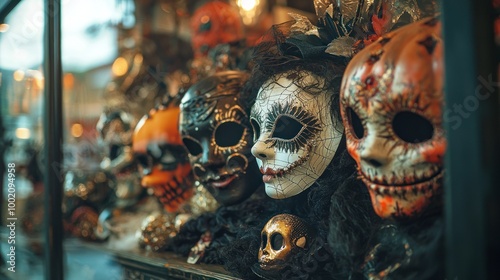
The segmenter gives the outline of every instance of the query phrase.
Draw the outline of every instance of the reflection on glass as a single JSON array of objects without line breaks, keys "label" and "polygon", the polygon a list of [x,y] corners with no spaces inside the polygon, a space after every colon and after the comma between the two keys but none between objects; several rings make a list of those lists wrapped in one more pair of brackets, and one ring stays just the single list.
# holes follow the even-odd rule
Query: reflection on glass
[{"label": "reflection on glass", "polygon": [[[44,279],[43,230],[44,201],[43,170],[48,163],[44,161],[43,114],[44,75],[43,68],[45,13],[43,0],[22,0],[0,25],[0,120],[1,132],[0,155],[2,161],[0,229],[0,279]],[[133,23],[133,1],[110,1],[90,0],[86,1],[60,1],[62,8],[62,43],[63,82],[64,147],[67,157],[64,162],[52,164],[61,175],[62,180],[72,180],[64,177],[67,172],[77,170],[73,179],[78,180],[81,170],[91,173],[99,169],[100,153],[96,140],[95,124],[102,110],[101,100],[105,85],[111,77],[111,64],[117,55],[117,26],[127,18],[129,26]],[[118,278],[123,270],[108,256],[99,251],[89,249],[86,245],[71,237],[71,227],[65,223],[66,237],[64,244],[64,279],[95,279]],[[96,174],[95,185],[105,182]],[[15,229],[9,230],[10,223],[15,223]]]}]

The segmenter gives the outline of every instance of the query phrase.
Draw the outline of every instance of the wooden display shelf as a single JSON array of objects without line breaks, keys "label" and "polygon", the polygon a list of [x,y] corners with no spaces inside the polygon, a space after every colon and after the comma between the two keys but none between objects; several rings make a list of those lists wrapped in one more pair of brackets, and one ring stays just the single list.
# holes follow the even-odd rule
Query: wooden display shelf
[{"label": "wooden display shelf", "polygon": [[85,247],[94,250],[102,251],[109,255],[113,256],[117,263],[123,267],[123,279],[132,280],[149,280],[172,279],[179,279],[208,280],[219,279],[226,280],[241,279],[232,276],[222,267],[217,265],[197,264],[188,264],[184,258],[170,252],[156,253],[138,249],[130,251],[120,251],[107,248],[103,245],[95,244],[83,243]]}]

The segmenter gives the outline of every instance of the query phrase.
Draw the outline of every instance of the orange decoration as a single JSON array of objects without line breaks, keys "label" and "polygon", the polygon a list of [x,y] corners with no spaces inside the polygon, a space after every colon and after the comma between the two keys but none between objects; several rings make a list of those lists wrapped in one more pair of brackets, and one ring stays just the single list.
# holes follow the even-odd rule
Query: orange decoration
[{"label": "orange decoration", "polygon": [[161,107],[158,109],[154,109],[140,121],[136,128],[133,138],[133,149],[140,166],[139,168],[142,178],[141,184],[145,187],[152,188],[156,197],[159,199],[167,212],[175,212],[187,200],[192,197],[193,193],[192,185],[193,181],[190,165],[187,158],[187,154],[182,144],[178,128],[179,114],[180,110],[178,106],[171,105],[168,107]]}]

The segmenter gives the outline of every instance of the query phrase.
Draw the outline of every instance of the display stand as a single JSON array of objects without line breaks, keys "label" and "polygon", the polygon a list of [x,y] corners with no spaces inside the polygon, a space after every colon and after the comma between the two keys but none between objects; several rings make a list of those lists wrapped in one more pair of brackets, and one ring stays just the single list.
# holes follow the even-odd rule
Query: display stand
[{"label": "display stand", "polygon": [[110,249],[103,246],[94,244],[82,243],[84,247],[105,253],[114,257],[115,261],[123,268],[123,272],[122,279],[141,280],[179,279],[186,279],[207,280],[218,279],[227,280],[240,279],[230,275],[223,267],[215,265],[199,264],[194,265],[186,263],[186,259],[169,252],[161,253],[156,253],[138,249],[131,251],[122,251]]},{"label": "display stand", "polygon": [[202,280],[221,279],[240,279],[230,276],[221,266],[207,265],[192,265],[188,264],[177,256],[170,253],[154,256],[145,256],[145,254],[139,253],[132,253],[116,252],[116,260],[124,267],[124,279],[181,279],[198,279]]}]

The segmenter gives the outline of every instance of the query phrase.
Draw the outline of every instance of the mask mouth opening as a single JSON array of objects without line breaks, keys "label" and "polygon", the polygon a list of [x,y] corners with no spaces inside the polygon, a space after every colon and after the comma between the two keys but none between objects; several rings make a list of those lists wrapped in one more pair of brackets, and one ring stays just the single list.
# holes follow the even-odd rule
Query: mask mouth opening
[{"label": "mask mouth opening", "polygon": [[239,177],[238,174],[234,173],[232,174],[228,174],[220,175],[215,178],[210,179],[206,181],[206,185],[207,184],[215,188],[225,188],[229,186],[233,181]]},{"label": "mask mouth opening", "polygon": [[259,265],[261,269],[266,270],[279,270],[285,267],[285,263],[287,263],[283,260],[273,259],[275,260],[262,260],[264,261],[259,260]]},{"label": "mask mouth opening", "polygon": [[[237,179],[241,176],[245,174],[248,167],[248,162],[247,157],[237,153],[230,156],[224,166],[222,165],[218,168],[212,168],[211,171],[205,171],[203,175],[198,177],[203,185],[204,184],[209,185],[215,188],[224,188],[229,187],[232,182]],[[205,168],[201,168],[202,170],[206,170]]]}]

